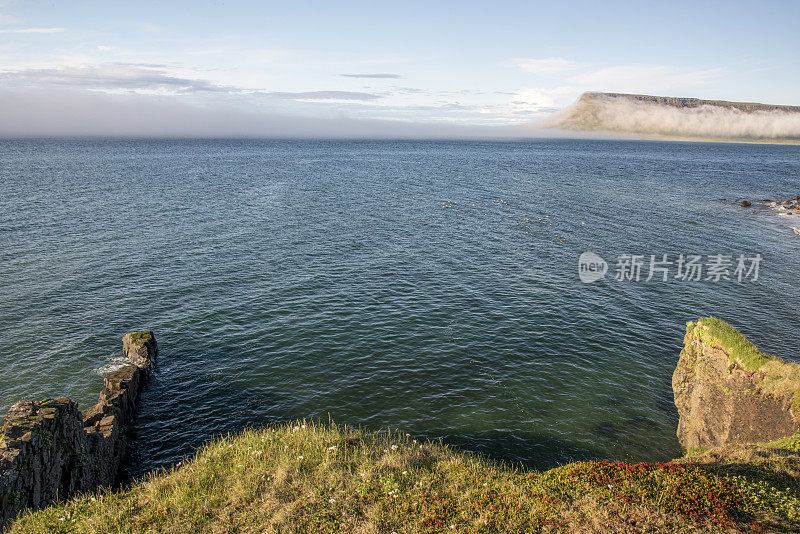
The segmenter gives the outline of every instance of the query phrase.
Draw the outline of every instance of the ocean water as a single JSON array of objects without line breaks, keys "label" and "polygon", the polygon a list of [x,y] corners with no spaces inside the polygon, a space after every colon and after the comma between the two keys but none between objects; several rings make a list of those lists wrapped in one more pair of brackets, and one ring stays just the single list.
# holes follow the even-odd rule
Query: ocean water
[{"label": "ocean water", "polygon": [[[800,239],[790,228],[800,222],[740,207],[739,201],[800,194],[800,147],[785,146],[574,140],[507,142],[173,140],[3,140],[0,149],[0,412],[19,399],[67,395],[88,408],[100,393],[102,370],[119,362],[122,334],[137,329],[154,329],[161,349],[157,372],[146,390],[132,434],[131,475],[175,462],[215,435],[300,417],[380,429],[390,427],[529,468],[545,468],[582,457],[662,462],[679,454],[670,379],[680,351],[686,321],[713,314],[730,321],[767,352],[800,361]],[[679,254],[761,256],[758,280],[692,282],[674,278],[646,280],[650,255],[676,260]],[[587,285],[578,280],[578,257],[592,250],[610,263],[605,279]],[[623,253],[645,256],[641,280],[615,280],[615,265]]]}]

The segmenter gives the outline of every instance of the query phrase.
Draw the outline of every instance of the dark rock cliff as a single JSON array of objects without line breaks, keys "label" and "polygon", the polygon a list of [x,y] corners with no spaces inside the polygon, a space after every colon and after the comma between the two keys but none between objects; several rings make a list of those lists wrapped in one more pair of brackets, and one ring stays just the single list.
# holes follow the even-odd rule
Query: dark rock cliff
[{"label": "dark rock cliff", "polygon": [[124,430],[135,414],[138,395],[154,364],[158,346],[152,332],[134,332],[123,337],[123,349],[126,365],[105,375],[103,390],[96,405],[81,413],[76,403],[67,398],[49,399],[37,402],[23,400],[13,405],[6,416],[0,435],[0,526],[5,524],[22,510],[29,507],[38,508],[80,492],[93,490],[100,486],[109,486],[115,484],[126,446]]}]

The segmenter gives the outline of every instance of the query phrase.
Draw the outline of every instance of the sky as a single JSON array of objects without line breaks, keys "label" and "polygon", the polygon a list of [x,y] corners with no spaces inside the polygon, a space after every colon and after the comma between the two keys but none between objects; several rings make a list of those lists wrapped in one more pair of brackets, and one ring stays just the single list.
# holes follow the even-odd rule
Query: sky
[{"label": "sky", "polygon": [[622,92],[800,105],[800,2],[522,2],[261,2],[255,1],[127,2],[0,0],[0,135],[74,134],[257,135],[463,135],[519,134],[545,116],[572,103],[584,91]]}]

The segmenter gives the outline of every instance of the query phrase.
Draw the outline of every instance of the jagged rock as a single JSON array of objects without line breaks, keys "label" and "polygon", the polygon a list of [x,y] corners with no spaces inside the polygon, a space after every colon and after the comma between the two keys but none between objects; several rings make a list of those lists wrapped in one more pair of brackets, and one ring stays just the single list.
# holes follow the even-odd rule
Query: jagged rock
[{"label": "jagged rock", "polygon": [[741,203],[742,208],[743,207],[749,207],[753,204],[749,201],[746,200]]},{"label": "jagged rock", "polygon": [[39,402],[21,401],[11,406],[0,432],[0,529],[24,508],[45,506],[58,498],[66,498],[77,492],[91,491],[100,486],[114,485],[126,447],[124,429],[134,415],[139,392],[149,373],[157,353],[157,346],[153,332],[134,332],[123,337],[123,350],[130,363],[104,376],[104,388],[96,405],[81,413],[76,403],[67,398],[47,399]]},{"label": "jagged rock", "polygon": [[139,331],[126,334],[123,338],[123,353],[127,361],[143,369],[150,369],[155,362],[157,354],[157,345],[155,337],[152,331]]},{"label": "jagged rock", "polygon": [[791,435],[800,428],[800,421],[795,415],[800,404],[800,365],[786,362],[761,352],[741,334],[725,322],[713,317],[688,323],[682,352],[672,380],[674,399],[680,418],[677,432],[679,441],[684,450],[733,444],[763,442]]}]

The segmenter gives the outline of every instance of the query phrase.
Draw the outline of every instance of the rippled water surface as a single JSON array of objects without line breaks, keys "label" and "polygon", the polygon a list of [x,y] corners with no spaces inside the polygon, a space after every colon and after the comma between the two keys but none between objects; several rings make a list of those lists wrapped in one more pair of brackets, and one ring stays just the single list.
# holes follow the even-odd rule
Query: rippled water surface
[{"label": "rippled water surface", "polygon": [[[87,408],[101,390],[100,370],[121,355],[120,335],[135,329],[154,329],[161,349],[158,371],[146,391],[134,432],[132,474],[175,461],[213,436],[248,426],[305,417],[380,429],[389,426],[530,467],[542,468],[580,457],[661,461],[679,454],[670,380],[681,347],[685,321],[712,313],[731,321],[764,349],[789,359],[800,359],[800,243],[788,220],[742,208],[735,198],[761,199],[800,194],[800,147],[642,142],[558,141],[520,142],[22,140],[0,142],[0,411],[21,398],[68,395]],[[615,281],[613,262],[623,254],[650,254],[762,254],[757,282]],[[613,263],[605,280],[587,285],[578,281],[578,256],[590,249]]]}]

